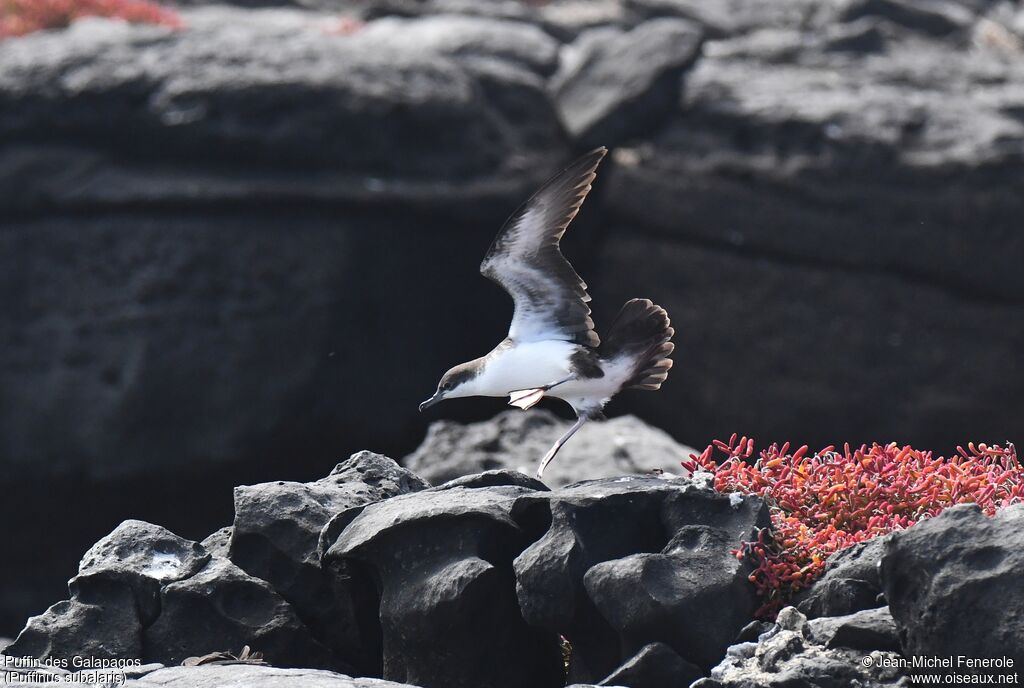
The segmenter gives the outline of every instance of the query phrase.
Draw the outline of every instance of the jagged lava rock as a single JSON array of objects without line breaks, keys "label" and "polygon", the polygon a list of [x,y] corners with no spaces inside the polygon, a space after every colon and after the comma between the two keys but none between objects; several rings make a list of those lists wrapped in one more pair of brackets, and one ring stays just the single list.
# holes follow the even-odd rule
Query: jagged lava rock
[{"label": "jagged lava rock", "polygon": [[269,583],[289,602],[315,633],[349,664],[368,674],[378,669],[375,648],[363,641],[358,609],[360,592],[356,583],[346,587],[337,585],[337,579],[325,576],[320,564],[319,540],[322,532],[332,517],[351,509],[394,496],[424,489],[428,484],[389,458],[363,450],[336,466],[329,476],[314,482],[302,483],[280,481],[236,488],[234,492],[235,516],[230,545],[230,559],[248,573]]},{"label": "jagged lava rock", "polygon": [[561,70],[552,81],[551,87],[559,114],[567,130],[581,146],[614,145],[622,140],[642,134],[658,127],[676,110],[681,90],[682,75],[696,60],[700,52],[702,33],[698,25],[680,19],[659,19],[644,23],[628,32],[618,32],[604,28],[585,33],[571,46],[567,47]]},{"label": "jagged lava rock", "polygon": [[364,507],[323,555],[326,568],[337,562],[355,562],[372,570],[380,585],[380,622],[382,637],[384,678],[431,687],[474,688],[483,685],[495,688],[525,686],[552,687],[565,685],[557,634],[526,625],[516,601],[512,561],[530,539],[509,513],[518,498],[533,491],[519,486],[500,486],[472,489],[461,487],[403,495]]},{"label": "jagged lava rock", "polygon": [[98,659],[140,659],[148,662],[177,663],[190,656],[216,652],[237,652],[246,644],[261,650],[270,661],[280,665],[332,667],[337,663],[313,637],[288,603],[265,581],[250,576],[223,557],[214,557],[200,544],[180,537],[162,527],[129,519],[97,543],[83,556],[78,573],[68,584],[70,599],[57,603],[40,616],[31,618],[7,653],[40,658],[94,657]]},{"label": "jagged lava rock", "polygon": [[1015,668],[1024,665],[1024,590],[1019,577],[1024,568],[1024,505],[1016,504],[1003,509],[993,517],[985,516],[976,505],[960,505],[949,508],[936,517],[925,520],[906,530],[894,534],[887,540],[881,564],[881,576],[889,606],[896,623],[904,652],[909,655],[988,657],[1008,657],[1013,659]]},{"label": "jagged lava rock", "polygon": [[170,665],[180,664],[186,658],[214,652],[237,652],[245,645],[258,649],[268,663],[278,666],[336,668],[338,664],[326,649],[316,641],[291,606],[266,582],[249,575],[228,560],[216,557],[193,576],[165,585],[161,591],[161,608],[159,617],[143,631],[144,659]]},{"label": "jagged lava rock", "polygon": [[[747,578],[750,565],[736,560],[729,552],[769,523],[767,508],[759,498],[722,495],[688,480],[627,477],[582,482],[547,494],[526,496],[517,501],[515,513],[522,522],[550,523],[544,535],[515,559],[517,594],[525,618],[533,625],[555,629],[567,637],[573,645],[569,680],[596,681],[608,676],[618,665],[652,642],[664,642],[686,661],[707,665],[716,660],[756,610],[756,600]],[[701,572],[689,578],[687,565]]]},{"label": "jagged lava rock", "polygon": [[588,595],[598,610],[621,638],[626,648],[632,648],[652,638],[659,638],[687,660],[707,669],[718,662],[739,631],[750,621],[759,603],[749,580],[750,566],[732,555],[739,542],[729,531],[701,525],[689,525],[680,529],[660,553],[636,554],[595,565],[584,576],[584,585]]},{"label": "jagged lava rock", "polygon": [[822,617],[809,620],[808,626],[816,642],[828,648],[841,647],[863,650],[869,652],[875,650],[900,651],[900,645],[895,622],[888,607],[882,607],[875,609],[869,609],[841,616]]},{"label": "jagged lava rock", "polygon": [[629,688],[680,688],[688,686],[703,675],[700,669],[683,659],[664,643],[652,643],[643,647],[640,651],[597,685],[606,686],[625,686]]},{"label": "jagged lava rock", "polygon": [[78,573],[68,584],[70,599],[55,604],[40,616],[32,617],[7,652],[12,655],[67,659],[90,656],[102,659],[141,658],[143,653],[141,632],[144,626],[152,623],[160,612],[160,591],[162,586],[192,576],[210,561],[210,555],[197,543],[184,539],[159,526],[136,520],[127,520],[90,548],[81,560]]},{"label": "jagged lava rock", "polygon": [[809,618],[847,615],[859,611],[885,606],[878,598],[883,593],[878,568],[884,552],[886,536],[873,538],[843,549],[831,555],[827,560],[823,575],[808,588],[797,595],[795,600],[797,608]]},{"label": "jagged lava rock", "polygon": [[[897,653],[876,651],[868,653],[861,649],[826,648],[816,641],[805,617],[793,607],[787,607],[780,612],[776,623],[755,642],[748,642],[730,647],[724,659],[712,669],[710,677],[695,682],[692,688],[847,688],[851,686],[863,686],[867,688],[886,688],[905,685],[898,669],[891,668],[900,658]],[[867,653],[875,659],[871,667],[864,667],[862,661]]]},{"label": "jagged lava rock", "polygon": [[173,688],[225,688],[229,686],[244,686],[248,688],[418,688],[413,686],[372,678],[357,678],[328,671],[305,668],[284,668],[244,664],[208,665],[192,667],[175,666],[156,670],[139,679],[127,682],[126,686]]},{"label": "jagged lava rock", "polygon": [[[547,410],[516,411],[510,409],[486,421],[464,425],[444,420],[432,423],[423,442],[414,452],[403,459],[403,464],[427,480],[435,484],[492,469],[510,469],[533,475],[540,459],[559,436],[571,425]],[[680,465],[694,450],[676,442],[666,433],[632,416],[624,416],[606,421],[587,423],[561,450],[544,475],[545,484],[556,487],[587,479],[646,473],[658,470],[677,475],[683,472]]]}]

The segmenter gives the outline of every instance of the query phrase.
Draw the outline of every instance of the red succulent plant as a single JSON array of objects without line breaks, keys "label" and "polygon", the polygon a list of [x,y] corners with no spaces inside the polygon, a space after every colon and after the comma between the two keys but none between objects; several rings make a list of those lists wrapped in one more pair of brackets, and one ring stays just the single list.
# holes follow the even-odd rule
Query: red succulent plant
[{"label": "red succulent plant", "polygon": [[27,34],[35,31],[66,27],[79,17],[96,16],[115,18],[134,23],[146,23],[163,25],[177,28],[181,26],[181,20],[174,11],[149,0],[0,0],[0,39]]},{"label": "red succulent plant", "polygon": [[761,495],[769,505],[772,527],[760,532],[756,541],[741,543],[735,553],[738,558],[749,557],[755,567],[750,577],[764,603],[757,616],[770,619],[797,591],[807,587],[823,573],[826,559],[836,551],[871,538],[904,529],[957,503],[976,503],[988,515],[1009,504],[1024,501],[1024,478],[1014,445],[970,444],[949,458],[895,444],[864,446],[851,450],[848,444],[838,452],[833,445],[811,454],[806,445],[791,452],[790,444],[772,444],[754,460],[754,440],[733,436],[728,443],[717,441],[682,465],[688,470],[711,472],[717,491]]}]

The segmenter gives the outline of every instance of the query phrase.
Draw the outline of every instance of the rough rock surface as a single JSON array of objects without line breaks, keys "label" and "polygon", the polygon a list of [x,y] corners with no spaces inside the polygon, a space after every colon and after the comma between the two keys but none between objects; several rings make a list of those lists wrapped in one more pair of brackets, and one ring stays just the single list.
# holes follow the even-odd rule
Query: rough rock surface
[{"label": "rough rock surface", "polygon": [[284,669],[276,667],[236,664],[227,666],[169,667],[160,669],[124,685],[157,688],[223,688],[227,686],[244,686],[254,688],[283,688],[293,686],[297,688],[416,688],[408,685],[371,678],[356,678],[327,671],[310,669]]},{"label": "rough rock surface", "polygon": [[672,686],[688,686],[703,675],[700,669],[683,659],[664,643],[652,643],[642,648],[637,654],[614,671],[597,685],[610,686],[624,686],[628,688],[662,688]]},{"label": "rough rock surface", "polygon": [[[419,475],[436,484],[467,475],[494,469],[511,469],[533,476],[540,459],[555,441],[572,424],[547,411],[535,409],[525,413],[517,410],[506,411],[489,420],[465,425],[445,420],[432,423],[426,437],[416,451],[404,458],[403,463]],[[628,416],[586,424],[564,447],[544,474],[544,483],[555,488],[582,480],[631,474],[649,474],[659,470],[671,475],[684,473],[680,465],[693,450],[677,443],[670,436],[634,417]]]},{"label": "rough rock surface", "polygon": [[700,29],[692,23],[676,19],[661,19],[645,23],[623,34],[601,28],[585,34],[574,44],[567,47],[562,70],[552,84],[556,106],[569,134],[583,146],[614,145],[626,139],[644,134],[660,125],[674,113],[681,91],[682,75],[696,60],[700,51],[702,36]]},{"label": "rough rock surface", "polygon": [[227,559],[214,558],[200,571],[188,578],[165,585],[161,591],[160,615],[142,633],[144,659],[170,665],[179,664],[189,657],[201,656],[211,652],[236,652],[246,645],[259,648],[267,662],[275,665],[321,668],[333,668],[339,664],[324,647],[315,640],[294,609],[267,582],[249,575]]},{"label": "rough rock surface", "polygon": [[235,517],[230,544],[230,559],[246,572],[271,584],[294,608],[319,637],[324,638],[334,652],[352,666],[369,673],[377,669],[375,655],[351,629],[358,627],[357,614],[359,590],[351,588],[346,595],[342,587],[332,584],[321,568],[319,546],[321,532],[331,519],[342,512],[390,497],[423,489],[428,485],[414,474],[400,467],[392,459],[363,450],[336,466],[329,476],[311,483],[279,482],[237,487],[234,492]]},{"label": "rough rock surface", "polygon": [[528,523],[550,523],[545,533],[515,559],[517,593],[524,618],[533,625],[559,631],[574,646],[569,669],[570,680],[597,681],[609,675],[623,662],[652,642],[663,642],[688,662],[706,665],[715,661],[741,628],[749,622],[757,604],[746,578],[750,570],[728,553],[743,539],[751,539],[753,528],[767,526],[768,512],[760,499],[752,497],[734,500],[688,481],[630,477],[582,482],[551,493],[521,498],[516,508],[519,519]]},{"label": "rough rock surface", "polygon": [[510,514],[515,498],[531,491],[515,485],[481,488],[453,487],[445,490],[404,495],[365,507],[325,553],[325,563],[355,561],[371,568],[381,587],[379,616],[382,635],[383,677],[425,686],[513,688],[517,686],[555,687],[564,685],[564,674],[556,633],[526,625],[517,605],[512,561],[529,540]]},{"label": "rough rock surface", "polygon": [[1024,665],[1024,589],[1020,584],[1020,572],[1024,567],[1024,505],[1017,504],[1004,509],[993,517],[987,517],[974,505],[959,505],[893,536],[887,541],[881,567],[882,578],[903,649],[907,655],[986,657],[1003,656],[1013,658],[1015,668]]},{"label": "rough rock surface", "polygon": [[867,686],[874,688],[905,685],[898,670],[880,665],[899,660],[899,654],[892,652],[869,652],[873,659],[873,666],[865,668],[862,661],[866,653],[863,649],[854,650],[842,647],[827,648],[815,640],[805,617],[791,606],[780,612],[777,623],[756,641],[730,646],[724,660],[712,669],[710,676],[693,684],[694,688],[789,688],[796,686],[812,688],[828,688],[844,686]]},{"label": "rough rock surface", "polygon": [[[677,366],[661,393],[621,395],[609,413],[635,413],[689,443],[732,433],[809,443],[903,440],[932,449],[1011,437],[1021,416],[1024,381],[1016,344],[1024,337],[1020,173],[1024,158],[1024,9],[1014,2],[873,0],[555,0],[543,3],[461,0],[238,0],[233,7],[188,0],[182,31],[93,19],[63,29],[0,42],[0,426],[0,465],[12,484],[0,506],[0,520],[21,519],[11,546],[38,554],[0,572],[0,632],[9,634],[58,595],[81,550],[137,509],[181,532],[205,533],[228,522],[229,513],[211,497],[241,482],[266,482],[285,457],[296,481],[320,474],[339,454],[372,445],[397,457],[414,449],[429,421],[415,409],[445,367],[487,351],[507,328],[508,300],[474,271],[499,224],[533,188],[591,140],[572,136],[563,122],[600,122],[577,135],[623,137],[566,241],[566,253],[591,285],[598,328],[606,327],[624,300],[644,295],[667,307],[676,326]],[[706,38],[692,65],[679,68],[678,42],[644,41],[650,57],[583,69],[573,105],[555,88],[590,40],[594,56],[667,25],[696,24]],[[478,420],[502,408],[499,401],[450,402],[444,417]],[[71,525],[37,505],[54,501],[83,516]],[[64,548],[37,548],[37,543],[60,527]]]},{"label": "rough rock surface", "polygon": [[877,537],[841,550],[830,556],[826,563],[824,574],[809,588],[797,595],[797,608],[809,618],[846,615],[859,611],[884,606],[878,597],[883,593],[878,569],[884,550],[886,537]]},{"label": "rough rock surface", "polygon": [[815,641],[828,648],[841,647],[862,650],[868,652],[876,650],[899,652],[901,650],[895,622],[887,606],[856,612],[848,615],[823,617],[809,620],[808,626]]},{"label": "rough rock surface", "polygon": [[[10,655],[71,660],[74,656],[107,659],[143,657],[142,629],[153,622],[160,612],[160,592],[162,586],[193,576],[209,562],[210,556],[199,544],[181,538],[159,526],[131,519],[123,523],[88,550],[81,561],[78,574],[67,583],[71,599],[56,603],[41,615],[33,617],[6,651]],[[99,628],[105,629],[104,633],[93,632]]]},{"label": "rough rock surface", "polygon": [[32,619],[7,651],[21,655],[47,659],[92,656],[102,659],[136,659],[172,665],[213,652],[236,653],[247,644],[275,665],[351,669],[370,674],[380,671],[378,629],[376,623],[376,595],[370,582],[352,575],[342,580],[334,569],[328,577],[320,567],[320,535],[339,514],[356,511],[367,504],[428,487],[426,483],[385,456],[362,451],[336,466],[328,477],[311,483],[279,482],[237,488],[234,526],[216,531],[200,544],[177,536],[162,527],[139,521],[126,521],[91,548],[82,559],[78,574],[68,585],[71,597]]}]

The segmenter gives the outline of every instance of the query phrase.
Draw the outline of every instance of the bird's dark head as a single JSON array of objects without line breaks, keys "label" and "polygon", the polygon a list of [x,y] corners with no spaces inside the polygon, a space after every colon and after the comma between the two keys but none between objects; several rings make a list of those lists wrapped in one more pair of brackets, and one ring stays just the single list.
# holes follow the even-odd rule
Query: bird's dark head
[{"label": "bird's dark head", "polygon": [[481,370],[481,360],[477,359],[454,367],[447,371],[442,377],[433,396],[420,404],[419,408],[421,412],[433,405],[445,399],[472,396],[476,393],[473,388],[473,384]]}]

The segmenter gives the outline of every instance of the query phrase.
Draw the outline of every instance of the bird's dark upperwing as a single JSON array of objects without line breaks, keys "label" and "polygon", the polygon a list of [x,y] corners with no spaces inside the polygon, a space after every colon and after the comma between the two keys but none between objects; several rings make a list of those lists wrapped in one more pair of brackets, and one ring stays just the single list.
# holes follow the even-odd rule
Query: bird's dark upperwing
[{"label": "bird's dark upperwing", "polygon": [[493,242],[481,265],[480,272],[504,288],[514,300],[514,313],[508,336],[515,341],[564,340],[595,348],[601,343],[594,328],[586,285],[560,251],[559,242],[591,188],[596,169],[608,150],[602,146],[583,156],[547,182],[509,218]]}]

